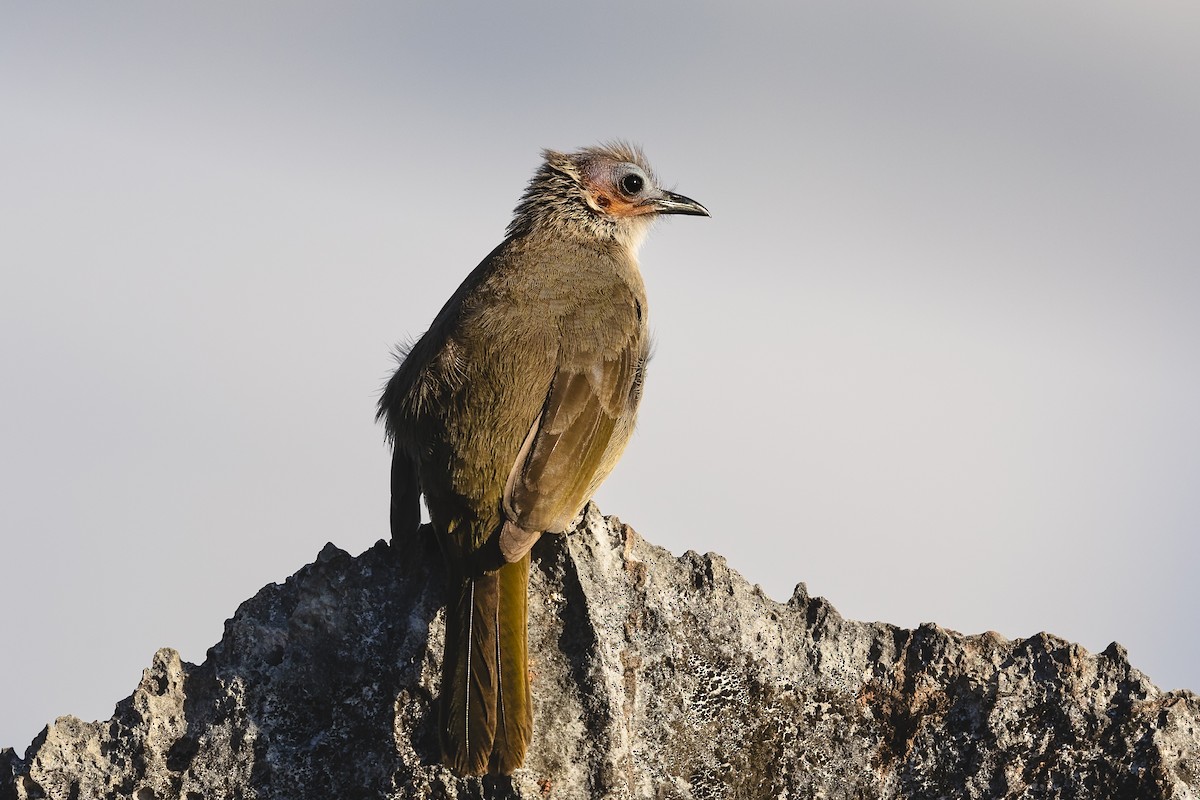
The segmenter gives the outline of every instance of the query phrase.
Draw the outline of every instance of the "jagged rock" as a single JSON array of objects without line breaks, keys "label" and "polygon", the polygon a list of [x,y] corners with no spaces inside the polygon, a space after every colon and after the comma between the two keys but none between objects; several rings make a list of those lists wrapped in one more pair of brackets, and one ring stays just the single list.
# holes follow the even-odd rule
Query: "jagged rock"
[{"label": "jagged rock", "polygon": [[536,729],[526,766],[510,781],[459,780],[437,764],[434,701],[443,635],[443,570],[429,531],[410,541],[378,544],[355,559],[332,545],[283,584],[267,586],[240,607],[202,666],[186,664],[169,648],[158,652],[134,694],[104,723],[62,717],[38,736],[22,760],[10,749],[0,755],[0,798],[359,798],[792,798],[1187,798],[1200,790],[1200,703],[1192,692],[1159,692],[1115,644],[1097,656],[1047,633],[1011,642],[992,632],[969,637],[928,624],[915,630],[844,620],[826,600],[809,597],[801,584],[786,605],[771,601],[714,555],[674,557],[590,506],[576,533],[539,542],[531,579],[530,646]]}]

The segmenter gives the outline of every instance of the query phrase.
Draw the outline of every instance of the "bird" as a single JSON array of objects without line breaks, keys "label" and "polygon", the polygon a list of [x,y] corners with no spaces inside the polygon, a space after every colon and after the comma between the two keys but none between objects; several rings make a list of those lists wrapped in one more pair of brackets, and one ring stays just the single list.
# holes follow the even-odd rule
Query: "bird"
[{"label": "bird", "polygon": [[438,726],[443,763],[458,775],[509,775],[523,764],[533,728],[527,645],[527,606],[531,548],[543,533],[565,533],[618,461],[632,434],[650,352],[645,289],[637,253],[654,220],[665,215],[711,216],[701,203],[661,187],[641,149],[625,142],[611,142],[567,152],[546,150],[516,207],[504,240],[471,271],[416,342],[398,351],[399,364],[380,396],[377,412],[392,446],[390,524],[393,541],[416,534],[421,522],[419,499],[422,495],[446,565],[448,590]]}]

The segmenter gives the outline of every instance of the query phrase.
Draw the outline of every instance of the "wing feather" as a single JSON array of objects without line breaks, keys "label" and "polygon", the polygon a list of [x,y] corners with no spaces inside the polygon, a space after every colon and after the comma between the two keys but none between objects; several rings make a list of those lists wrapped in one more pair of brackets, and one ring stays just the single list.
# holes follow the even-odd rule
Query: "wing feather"
[{"label": "wing feather", "polygon": [[613,467],[628,438],[635,409],[634,381],[644,350],[635,336],[608,359],[597,353],[560,365],[550,386],[542,411],[513,467],[506,489],[505,510],[511,520],[525,530],[563,532]]}]

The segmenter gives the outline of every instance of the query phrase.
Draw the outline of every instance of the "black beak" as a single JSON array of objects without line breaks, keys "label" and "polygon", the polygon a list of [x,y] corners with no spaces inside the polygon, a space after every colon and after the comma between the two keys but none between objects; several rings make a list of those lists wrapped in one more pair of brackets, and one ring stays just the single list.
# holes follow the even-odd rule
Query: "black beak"
[{"label": "black beak", "polygon": [[701,204],[685,196],[664,190],[661,197],[654,199],[652,203],[659,214],[669,214],[706,216],[711,216],[708,210]]}]

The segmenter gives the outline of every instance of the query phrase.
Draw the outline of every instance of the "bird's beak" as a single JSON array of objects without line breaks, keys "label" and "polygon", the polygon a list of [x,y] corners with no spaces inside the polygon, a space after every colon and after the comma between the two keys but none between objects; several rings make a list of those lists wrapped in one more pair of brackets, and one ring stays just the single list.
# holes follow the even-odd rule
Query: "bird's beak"
[{"label": "bird's beak", "polygon": [[653,199],[650,203],[658,214],[671,214],[705,216],[711,216],[708,210],[700,203],[685,196],[667,191],[663,191],[661,197]]}]

